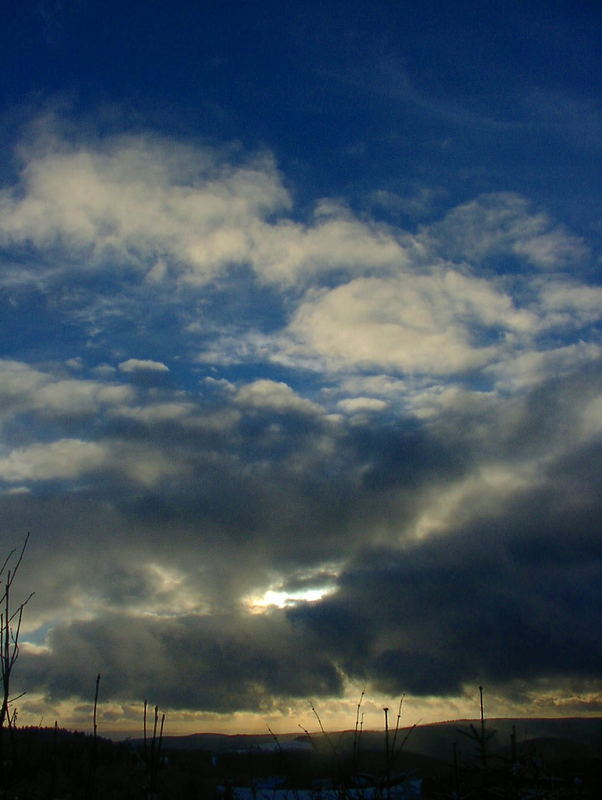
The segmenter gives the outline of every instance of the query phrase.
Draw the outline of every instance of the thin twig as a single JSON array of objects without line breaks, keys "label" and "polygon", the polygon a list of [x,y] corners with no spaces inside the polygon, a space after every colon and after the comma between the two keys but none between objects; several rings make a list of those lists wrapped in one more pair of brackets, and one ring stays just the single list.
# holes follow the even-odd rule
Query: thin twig
[{"label": "thin twig", "polygon": [[363,688],[357,705],[356,712],[353,745],[353,751],[352,768],[355,773],[357,770],[357,763],[359,747],[359,736],[360,730],[359,728],[361,707],[365,692],[365,688]]}]

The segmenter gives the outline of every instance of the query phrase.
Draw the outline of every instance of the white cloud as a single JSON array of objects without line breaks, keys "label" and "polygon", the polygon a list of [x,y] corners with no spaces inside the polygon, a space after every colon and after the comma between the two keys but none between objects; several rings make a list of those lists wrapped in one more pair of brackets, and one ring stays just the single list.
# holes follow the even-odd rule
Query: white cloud
[{"label": "white cloud", "polygon": [[[14,449],[0,459],[0,480],[10,483],[32,482],[54,480],[75,480],[100,470],[118,475],[146,487],[155,486],[159,481],[182,474],[185,468],[182,462],[171,453],[161,448],[146,444],[117,440],[94,442],[64,438],[53,442],[36,444]],[[150,422],[163,421],[150,418]]]},{"label": "white cloud", "polygon": [[103,143],[71,146],[57,138],[46,137],[22,151],[24,160],[20,184],[0,193],[0,241],[7,245],[27,242],[50,254],[58,250],[78,270],[91,270],[106,264],[140,271],[154,284],[172,275],[195,284],[207,283],[232,264],[250,264],[263,281],[290,285],[331,269],[351,271],[388,268],[405,263],[405,251],[389,230],[379,225],[362,222],[333,202],[318,202],[314,221],[307,226],[281,216],[290,210],[291,200],[270,157],[263,154],[235,167],[210,148],[195,148],[149,136],[116,137]]},{"label": "white cloud", "polygon": [[337,403],[337,406],[346,412],[350,413],[365,412],[369,412],[373,411],[378,412],[388,408],[388,403],[378,398],[365,397],[361,397],[348,398],[341,400]]},{"label": "white cloud", "polygon": [[561,225],[555,225],[548,215],[541,211],[534,211],[527,199],[517,194],[507,192],[483,195],[450,211],[442,221],[431,226],[423,231],[424,240],[445,257],[477,263],[489,257],[514,255],[525,259],[535,267],[545,270],[570,268],[580,264],[590,253],[583,240],[572,234]]},{"label": "white cloud", "polygon": [[28,395],[47,379],[45,375],[25,363],[11,360],[0,360],[0,375],[2,379],[0,382],[0,395],[2,398],[4,406],[11,401],[19,400]]},{"label": "white cloud", "polygon": [[405,407],[416,417],[423,420],[432,419],[439,419],[447,412],[460,412],[464,414],[470,413],[479,421],[482,414],[487,414],[493,396],[487,392],[467,390],[460,386],[442,382],[416,387],[405,396]]},{"label": "white cloud", "polygon": [[135,394],[131,387],[91,380],[58,378],[21,362],[5,360],[0,360],[0,393],[4,414],[23,411],[28,409],[35,410],[45,416],[60,415],[75,415],[95,413],[103,407],[116,406],[130,402]]},{"label": "white cloud", "polygon": [[265,379],[261,379],[242,386],[236,394],[236,403],[248,408],[269,409],[278,412],[296,411],[306,414],[321,414],[323,410],[320,406],[298,395],[285,383]]},{"label": "white cloud", "polygon": [[575,328],[594,323],[602,318],[602,288],[597,286],[589,286],[572,281],[557,279],[553,279],[543,282],[539,287],[538,299],[543,316],[542,325],[546,327],[560,327]]},{"label": "white cloud", "polygon": [[293,343],[288,345],[289,352],[310,352],[321,358],[331,368],[366,366],[412,373],[448,374],[484,366],[496,357],[500,345],[492,344],[481,345],[473,336],[473,326],[481,326],[523,332],[535,328],[537,320],[533,314],[515,307],[510,297],[485,280],[467,277],[452,270],[434,270],[429,274],[405,274],[397,278],[359,278],[334,289],[308,294],[287,327]]},{"label": "white cloud", "polygon": [[579,365],[598,362],[602,356],[602,348],[594,343],[579,342],[561,347],[544,350],[519,351],[507,355],[487,370],[495,377],[497,388],[516,391],[531,387],[548,379],[556,377],[569,373]]},{"label": "white cloud", "polygon": [[140,371],[161,372],[168,372],[169,368],[164,363],[146,359],[140,359],[130,358],[118,364],[120,371],[127,373],[132,373]]},{"label": "white cloud", "polygon": [[134,397],[131,387],[115,385],[105,385],[94,381],[58,380],[40,387],[31,400],[31,405],[45,414],[57,413],[64,414],[87,414],[95,412],[102,406],[117,406],[128,402]]},{"label": "white cloud", "polygon": [[389,398],[397,396],[408,390],[408,385],[407,381],[384,374],[366,376],[358,375],[342,379],[338,386],[341,391],[346,393],[355,395],[364,394],[375,395]]},{"label": "white cloud", "polygon": [[352,275],[360,273],[396,269],[404,266],[408,261],[408,256],[403,246],[386,229],[345,216],[325,219],[319,214],[315,224],[305,227],[288,221],[272,226],[265,226],[255,232],[250,258],[261,278],[270,282],[282,284],[306,283],[320,274],[336,270]]},{"label": "white cloud", "polygon": [[276,347],[275,337],[252,330],[241,336],[240,331],[236,333],[227,328],[223,330],[197,354],[196,359],[199,363],[218,365],[229,365],[250,362],[260,363],[272,360]]},{"label": "white cloud", "polygon": [[107,364],[100,364],[93,368],[92,372],[102,377],[111,377],[117,372],[116,368],[111,365]]},{"label": "white cloud", "polygon": [[7,482],[38,481],[57,479],[74,479],[98,469],[106,463],[108,453],[104,445],[73,439],[63,439],[47,444],[38,444],[16,449],[0,460],[0,477]]},{"label": "white cloud", "polygon": [[20,185],[0,194],[0,240],[7,244],[29,242],[42,249],[59,247],[87,269],[108,261],[148,272],[160,262],[196,281],[207,280],[223,266],[248,259],[248,231],[265,216],[289,206],[290,200],[269,157],[260,156],[238,167],[227,163],[216,152],[150,136],[115,137],[101,144],[74,146],[46,136],[29,148],[23,148],[24,160]]},{"label": "white cloud", "polygon": [[[341,200],[325,198],[316,201],[313,215],[303,223],[293,217],[291,198],[271,158],[265,154],[237,161],[229,154],[146,135],[118,137],[75,145],[48,134],[22,149],[23,167],[19,184],[0,193],[0,243],[35,246],[52,277],[63,281],[66,269],[87,272],[106,269],[113,281],[125,268],[132,281],[119,283],[119,290],[95,299],[100,328],[111,313],[134,316],[142,311],[140,297],[162,303],[162,284],[173,279],[187,285],[169,295],[184,308],[181,334],[193,340],[198,362],[225,365],[277,362],[291,367],[352,373],[365,370],[434,380],[496,365],[500,375],[520,358],[535,363],[538,354],[558,345],[537,340],[552,333],[567,336],[600,318],[602,290],[566,277],[566,272],[589,256],[585,243],[516,193],[487,194],[451,210],[440,222],[422,228],[418,236],[356,216]],[[28,393],[30,405],[46,412],[90,413],[99,404],[131,404],[125,388],[106,393],[93,381],[70,382],[16,370],[9,380],[16,398]],[[246,265],[262,287],[246,285],[239,293],[254,313],[226,326],[212,308],[204,318],[203,299],[189,288],[216,280],[219,290],[236,292],[236,273],[227,272],[232,265]],[[149,358],[128,358],[117,365],[121,373],[167,373],[168,365]],[[280,331],[262,329],[266,284],[284,320]],[[493,258],[495,269],[509,257],[527,268],[517,272],[515,262],[502,277],[480,263]],[[136,414],[149,422],[154,412],[138,403]],[[357,390],[358,397],[381,397],[381,392],[369,388]],[[115,368],[100,364],[94,371],[100,380]],[[83,368],[81,357],[64,362],[73,370]],[[416,189],[416,197],[426,201],[431,195]],[[94,315],[78,311],[88,324]],[[84,291],[95,294],[92,280]],[[23,266],[29,280],[33,270]],[[394,200],[385,192],[382,202]],[[343,390],[335,400],[346,400]]]},{"label": "white cloud", "polygon": [[121,416],[137,420],[143,423],[151,424],[156,423],[174,421],[176,420],[181,421],[190,415],[194,410],[194,405],[191,403],[170,401],[172,402],[150,403],[145,406],[137,406],[119,409],[117,413]]}]

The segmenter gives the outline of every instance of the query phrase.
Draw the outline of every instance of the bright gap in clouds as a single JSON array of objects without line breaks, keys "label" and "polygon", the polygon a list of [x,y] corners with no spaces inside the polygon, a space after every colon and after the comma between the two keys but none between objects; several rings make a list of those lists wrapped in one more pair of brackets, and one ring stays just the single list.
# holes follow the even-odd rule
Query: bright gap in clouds
[{"label": "bright gap in clouds", "polygon": [[333,584],[290,591],[286,591],[278,584],[261,593],[247,595],[242,601],[244,607],[252,614],[261,614],[272,608],[285,608],[308,602],[316,602],[327,597],[337,590]]}]

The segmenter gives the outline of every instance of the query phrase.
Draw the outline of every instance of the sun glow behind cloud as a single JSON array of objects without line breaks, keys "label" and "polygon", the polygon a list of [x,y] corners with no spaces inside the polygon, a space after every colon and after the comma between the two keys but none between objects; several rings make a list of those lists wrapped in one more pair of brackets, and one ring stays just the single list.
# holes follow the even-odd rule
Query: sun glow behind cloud
[{"label": "sun glow behind cloud", "polygon": [[285,591],[276,587],[268,589],[264,593],[252,594],[242,598],[242,603],[250,613],[255,614],[265,613],[271,608],[278,608],[282,609],[294,606],[301,603],[309,603],[316,602],[330,595],[336,590],[336,586],[325,586],[323,587],[315,587],[293,591]]}]

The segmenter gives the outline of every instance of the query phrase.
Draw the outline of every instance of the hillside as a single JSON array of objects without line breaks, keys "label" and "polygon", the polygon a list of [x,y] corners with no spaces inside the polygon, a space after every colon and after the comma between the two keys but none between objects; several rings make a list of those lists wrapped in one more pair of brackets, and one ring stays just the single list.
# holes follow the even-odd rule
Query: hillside
[{"label": "hillside", "polygon": [[[491,740],[491,749],[495,752],[502,752],[508,749],[513,728],[516,732],[517,744],[539,739],[564,741],[567,747],[596,756],[602,754],[602,717],[590,718],[510,718],[490,719],[486,721],[487,730],[495,733]],[[454,741],[460,750],[469,749],[470,742],[458,731],[480,726],[480,720],[461,719],[452,721],[403,728],[398,732],[397,745],[407,736],[405,750],[446,761],[451,761]],[[201,733],[185,736],[166,736],[163,741],[163,749],[168,750],[203,750],[217,753],[237,750],[278,748],[273,736],[269,734],[233,735]],[[353,750],[354,730],[328,733],[329,742],[325,742],[323,734],[317,733],[310,735],[315,748],[334,747],[341,756]],[[384,748],[384,733],[380,731],[364,731],[361,735],[359,747],[363,751],[372,751]],[[277,735],[278,742],[285,750],[290,743],[308,739],[302,734],[294,732]]]}]

